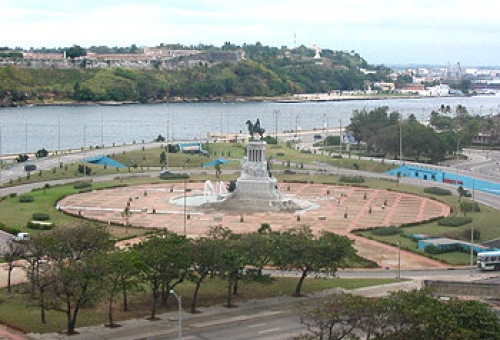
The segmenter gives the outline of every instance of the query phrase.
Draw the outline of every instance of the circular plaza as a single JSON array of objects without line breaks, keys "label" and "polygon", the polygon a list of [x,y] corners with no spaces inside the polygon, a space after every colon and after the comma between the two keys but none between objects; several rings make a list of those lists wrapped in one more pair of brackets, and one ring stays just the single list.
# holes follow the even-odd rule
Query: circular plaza
[{"label": "circular plaza", "polygon": [[[295,211],[227,211],[210,208],[204,208],[198,204],[186,204],[189,202],[202,200],[206,195],[206,186],[204,182],[194,183],[178,183],[150,184],[91,191],[66,197],[58,202],[58,209],[83,218],[101,221],[110,224],[129,225],[148,229],[167,230],[193,237],[205,235],[210,226],[219,225],[229,228],[236,233],[249,233],[258,230],[262,223],[268,223],[274,231],[282,231],[301,224],[309,225],[314,232],[328,231],[347,236],[354,240],[359,255],[375,261],[384,267],[393,266],[398,250],[393,247],[360,237],[350,233],[354,230],[371,227],[397,225],[428,220],[436,217],[447,216],[450,212],[449,206],[435,200],[411,194],[385,190],[324,184],[294,183],[279,183],[279,190],[285,194],[293,195],[310,203],[307,209]],[[405,251],[401,264],[403,268],[445,266],[439,262]]]}]

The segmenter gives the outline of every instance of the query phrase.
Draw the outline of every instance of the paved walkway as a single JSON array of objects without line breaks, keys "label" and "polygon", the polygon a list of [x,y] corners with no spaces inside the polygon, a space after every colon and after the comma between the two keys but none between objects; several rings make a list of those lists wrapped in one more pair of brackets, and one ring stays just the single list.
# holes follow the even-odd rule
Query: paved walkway
[{"label": "paved walkway", "polygon": [[[311,209],[295,212],[242,212],[207,210],[187,206],[186,211],[186,232],[189,237],[196,237],[206,234],[210,226],[221,224],[237,233],[247,233],[256,231],[262,223],[269,223],[273,230],[282,231],[296,225],[307,224],[316,232],[329,231],[348,236],[353,239],[359,254],[375,261],[382,267],[393,266],[397,261],[397,248],[356,236],[351,233],[355,229],[379,226],[400,225],[404,223],[415,222],[449,214],[450,210],[448,206],[438,201],[410,194],[376,189],[321,184],[281,183],[280,190],[285,194],[291,194],[311,203]],[[169,183],[167,184],[134,186],[95,191],[69,196],[60,201],[58,207],[68,213],[109,223],[124,224],[126,221],[122,214],[126,206],[130,205],[131,216],[127,219],[131,225],[155,229],[166,229],[179,233],[184,233],[184,183]],[[405,251],[402,268],[443,267],[442,263]],[[204,183],[188,183],[188,196],[196,196],[203,201]],[[176,199],[179,203],[173,204]]]}]

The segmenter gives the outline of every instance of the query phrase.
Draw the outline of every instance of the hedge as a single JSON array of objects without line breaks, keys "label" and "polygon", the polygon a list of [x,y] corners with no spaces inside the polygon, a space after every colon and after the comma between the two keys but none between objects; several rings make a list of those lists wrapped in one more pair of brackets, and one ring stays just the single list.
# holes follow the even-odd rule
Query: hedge
[{"label": "hedge", "polygon": [[0,223],[0,230],[1,230],[13,235],[16,235],[21,232],[21,229],[20,229],[16,227],[9,227],[2,223]]},{"label": "hedge", "polygon": [[442,226],[451,227],[458,227],[472,222],[472,218],[468,217],[454,216],[450,217],[448,217],[441,219],[438,223],[438,225]]},{"label": "hedge", "polygon": [[19,202],[22,203],[30,203],[34,201],[34,197],[30,195],[24,195],[19,197]]},{"label": "hedge", "polygon": [[33,220],[38,221],[45,221],[50,220],[50,215],[46,213],[42,213],[38,212],[39,213],[33,213],[32,218]]},{"label": "hedge", "polygon": [[441,196],[451,196],[452,194],[453,193],[449,190],[437,187],[426,187],[428,188],[424,188],[424,192],[427,193],[436,195]]},{"label": "hedge", "polygon": [[364,183],[365,181],[365,179],[363,177],[359,176],[342,176],[339,178],[339,182],[350,183]]},{"label": "hedge", "polygon": [[371,232],[376,235],[381,236],[387,236],[399,234],[403,231],[398,227],[394,226],[390,226],[388,227],[382,227],[374,228]]},{"label": "hedge", "polygon": [[84,181],[80,182],[76,182],[73,186],[74,189],[79,189],[88,188],[92,186],[92,183],[87,181],[83,182]]},{"label": "hedge", "polygon": [[37,221],[29,221],[27,224],[27,228],[35,230],[50,230],[54,227],[53,223],[49,223],[45,222],[41,223],[37,223]]},{"label": "hedge", "polygon": [[165,174],[160,174],[159,178],[165,180],[172,180],[183,179],[187,179],[190,177],[189,174],[185,173],[163,173]]}]

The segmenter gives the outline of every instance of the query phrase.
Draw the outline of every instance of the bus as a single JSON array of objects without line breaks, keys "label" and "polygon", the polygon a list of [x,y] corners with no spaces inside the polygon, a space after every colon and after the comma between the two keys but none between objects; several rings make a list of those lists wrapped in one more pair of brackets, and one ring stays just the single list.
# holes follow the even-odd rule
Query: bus
[{"label": "bus", "polygon": [[485,252],[477,253],[477,268],[482,271],[493,270],[500,270],[500,251],[493,251],[489,252]]}]

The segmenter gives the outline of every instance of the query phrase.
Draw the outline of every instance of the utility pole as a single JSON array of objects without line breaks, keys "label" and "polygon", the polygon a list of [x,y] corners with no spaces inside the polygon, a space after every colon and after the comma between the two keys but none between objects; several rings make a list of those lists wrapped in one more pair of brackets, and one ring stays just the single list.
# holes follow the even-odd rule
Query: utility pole
[{"label": "utility pole", "polygon": [[471,239],[470,256],[470,277],[473,277],[473,264],[474,246],[474,230],[472,226],[471,229]]},{"label": "utility pole", "polygon": [[340,118],[339,121],[339,154],[341,158],[342,156],[342,141],[343,137],[342,128],[342,118]]},{"label": "utility pole", "polygon": [[400,148],[399,153],[400,165],[402,165],[403,159],[403,154],[402,137],[402,128],[403,118],[401,115],[399,127],[400,128],[399,145]]},{"label": "utility pole", "polygon": [[3,166],[2,153],[2,126],[0,126],[0,187],[3,187],[3,183],[2,178],[3,169],[2,164]]},{"label": "utility pole", "polygon": [[61,161],[61,116],[59,112],[58,119],[58,154],[59,166],[62,166]]},{"label": "utility pole", "polygon": [[277,138],[278,132],[278,117],[280,113],[280,110],[273,110],[273,114],[275,119],[275,139],[278,140],[278,136]]},{"label": "utility pole", "polygon": [[397,279],[400,280],[401,278],[401,241],[398,241],[398,266]]},{"label": "utility pole", "polygon": [[184,179],[184,186],[183,190],[184,194],[183,199],[183,205],[184,210],[183,212],[184,216],[183,233],[185,237],[186,235],[187,215],[187,211],[186,194],[187,190],[186,183],[186,179]]}]

